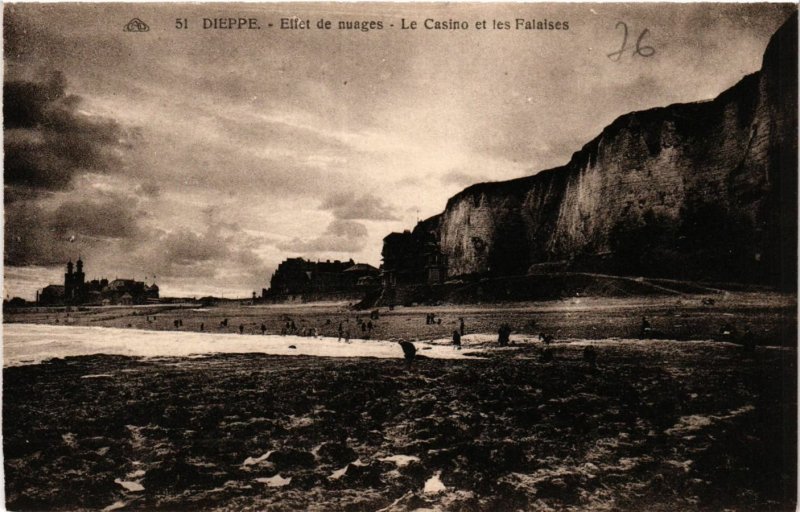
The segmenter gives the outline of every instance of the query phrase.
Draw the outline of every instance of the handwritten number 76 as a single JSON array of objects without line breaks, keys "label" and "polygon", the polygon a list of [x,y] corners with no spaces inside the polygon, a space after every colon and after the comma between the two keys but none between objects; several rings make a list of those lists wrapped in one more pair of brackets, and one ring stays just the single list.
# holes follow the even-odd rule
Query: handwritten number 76
[{"label": "handwritten number 76", "polygon": [[[635,49],[632,54],[633,56],[638,55],[645,57],[650,57],[655,54],[655,49],[650,46],[642,45],[642,41],[649,32],[649,29],[644,29],[637,39]],[[615,25],[615,29],[622,26],[624,32],[623,35],[623,41],[620,50],[607,54],[607,57],[613,61],[618,62],[626,50],[628,37],[628,28],[625,22],[620,21]]]}]

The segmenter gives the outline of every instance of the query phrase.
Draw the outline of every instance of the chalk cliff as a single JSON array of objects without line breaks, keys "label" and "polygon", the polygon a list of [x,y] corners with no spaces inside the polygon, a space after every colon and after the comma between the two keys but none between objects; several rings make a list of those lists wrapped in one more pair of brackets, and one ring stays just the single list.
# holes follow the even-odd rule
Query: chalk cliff
[{"label": "chalk cliff", "polygon": [[797,202],[797,12],[773,36],[765,52],[761,71],[747,76],[713,100],[651,109],[622,115],[571,157],[566,165],[513,181],[473,184],[450,199],[444,212],[421,223],[417,228],[432,231],[448,261],[448,277],[470,274],[513,275],[534,271],[539,263],[560,262],[573,269],[720,280],[751,281],[791,287],[796,282]]}]

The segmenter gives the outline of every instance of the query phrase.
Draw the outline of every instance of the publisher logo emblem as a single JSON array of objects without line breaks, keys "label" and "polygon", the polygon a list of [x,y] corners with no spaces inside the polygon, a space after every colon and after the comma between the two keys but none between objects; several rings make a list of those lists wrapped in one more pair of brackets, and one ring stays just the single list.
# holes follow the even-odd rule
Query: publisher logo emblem
[{"label": "publisher logo emblem", "polygon": [[137,18],[133,18],[125,25],[123,30],[126,32],[148,32],[150,29],[148,25],[141,20]]}]

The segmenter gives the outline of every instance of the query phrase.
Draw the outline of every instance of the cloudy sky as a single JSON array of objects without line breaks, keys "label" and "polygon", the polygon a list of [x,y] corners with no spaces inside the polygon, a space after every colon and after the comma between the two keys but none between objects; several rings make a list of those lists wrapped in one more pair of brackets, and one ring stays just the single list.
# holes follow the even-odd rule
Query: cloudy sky
[{"label": "cloudy sky", "polygon": [[[245,296],[268,285],[271,272],[283,258],[349,259],[380,265],[381,238],[442,210],[447,199],[469,184],[519,177],[561,164],[616,117],[632,110],[711,98],[757,68],[770,36],[795,7],[788,5],[617,5],[613,4],[553,5],[252,4],[202,5],[6,4],[4,8],[4,103],[5,295],[33,298],[36,288],[61,281],[65,261],[83,256],[88,277],[155,279],[166,296]],[[383,31],[279,30],[280,18],[294,16],[310,20],[383,21]],[[567,31],[475,30],[475,22],[519,18],[569,22]],[[202,17],[257,17],[260,31],[201,30]],[[469,31],[400,30],[401,18],[422,22],[427,18],[469,21]],[[607,57],[623,43],[619,20],[629,27],[628,49],[617,62]],[[656,49],[652,57],[633,56],[637,36],[648,28],[643,43]],[[127,33],[122,28],[134,16],[149,24],[149,33]],[[187,18],[189,29],[175,30],[175,18]]]}]

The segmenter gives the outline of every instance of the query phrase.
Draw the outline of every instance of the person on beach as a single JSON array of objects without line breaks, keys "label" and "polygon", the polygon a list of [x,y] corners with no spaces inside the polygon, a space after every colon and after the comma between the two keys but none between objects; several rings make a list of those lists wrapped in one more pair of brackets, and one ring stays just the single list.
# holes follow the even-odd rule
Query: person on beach
[{"label": "person on beach", "polygon": [[351,333],[349,321],[348,320],[345,332],[345,343],[350,343],[350,339]]},{"label": "person on beach", "polygon": [[411,342],[405,341],[398,341],[403,351],[406,364],[406,370],[410,370],[412,364],[416,354],[416,347]]},{"label": "person on beach", "polygon": [[242,334],[243,334],[244,329],[244,325],[242,324],[240,324],[239,327],[239,333]]},{"label": "person on beach", "polygon": [[338,326],[338,337],[337,341],[341,341],[342,338],[344,334],[343,325],[341,321]]},{"label": "person on beach", "polygon": [[453,341],[454,349],[459,350],[461,350],[461,335],[459,331],[458,330],[454,330],[452,339]]},{"label": "person on beach", "polygon": [[461,317],[459,319],[459,323],[460,325],[459,330],[462,337],[465,333],[465,323],[463,317]]},{"label": "person on beach", "polygon": [[261,326],[261,331],[262,335],[265,335],[267,329],[266,325],[262,323]]},{"label": "person on beach", "polygon": [[201,322],[200,325],[199,331],[200,329],[200,331],[204,331],[204,323]]},{"label": "person on beach", "polygon": [[510,337],[511,329],[508,324],[502,324],[498,330],[498,346],[504,347],[508,345]]},{"label": "person on beach", "polygon": [[643,339],[648,335],[650,334],[652,330],[651,325],[647,319],[646,317],[642,317],[642,321],[640,329],[640,338]]}]

